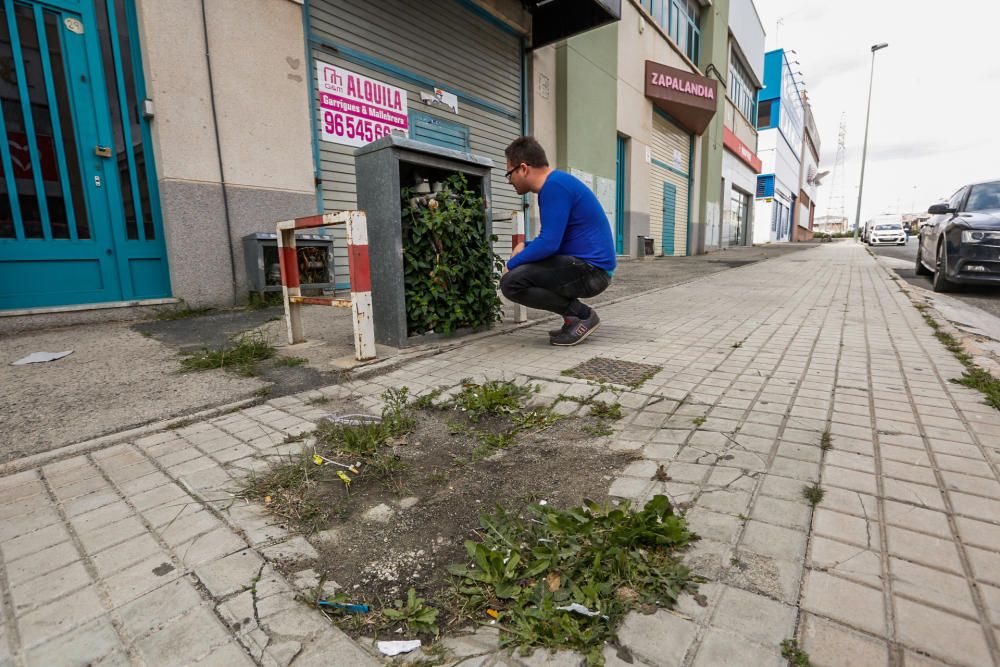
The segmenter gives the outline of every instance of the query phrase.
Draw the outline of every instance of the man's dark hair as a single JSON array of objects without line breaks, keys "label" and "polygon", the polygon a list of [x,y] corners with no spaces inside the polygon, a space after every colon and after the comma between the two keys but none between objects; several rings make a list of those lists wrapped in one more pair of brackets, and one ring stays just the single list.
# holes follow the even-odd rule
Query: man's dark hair
[{"label": "man's dark hair", "polygon": [[522,163],[532,167],[547,167],[549,164],[544,150],[539,142],[533,136],[523,136],[514,140],[505,150],[505,155],[510,164],[516,166]]}]

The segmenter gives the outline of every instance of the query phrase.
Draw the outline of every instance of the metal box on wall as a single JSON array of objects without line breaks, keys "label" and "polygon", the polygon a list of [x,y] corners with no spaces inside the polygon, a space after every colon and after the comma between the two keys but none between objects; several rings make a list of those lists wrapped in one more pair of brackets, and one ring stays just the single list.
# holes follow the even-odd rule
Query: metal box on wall
[{"label": "metal box on wall", "polygon": [[396,136],[388,136],[358,149],[355,153],[358,209],[366,211],[368,224],[368,242],[371,266],[372,295],[376,342],[396,347],[404,347],[410,343],[407,326],[403,262],[401,188],[414,185],[418,177],[433,181],[454,173],[463,173],[472,186],[482,194],[484,203],[485,237],[489,238],[492,233],[490,178],[493,163],[490,159]]},{"label": "metal box on wall", "polygon": [[[245,263],[251,292],[281,292],[282,288],[279,265],[276,232],[261,232],[247,235],[243,237]],[[333,238],[314,234],[297,234],[296,241],[301,287],[305,290],[331,290],[335,289],[333,266]]]}]

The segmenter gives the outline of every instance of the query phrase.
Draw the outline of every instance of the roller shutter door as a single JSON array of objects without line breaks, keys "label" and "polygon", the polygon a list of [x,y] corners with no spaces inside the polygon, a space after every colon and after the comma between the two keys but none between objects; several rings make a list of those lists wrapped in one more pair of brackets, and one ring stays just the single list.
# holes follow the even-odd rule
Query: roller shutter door
[{"label": "roller shutter door", "polygon": [[650,217],[650,235],[655,239],[654,246],[657,255],[682,256],[687,254],[690,164],[692,136],[658,114],[654,112],[651,145],[652,163],[650,169],[649,205]]},{"label": "roller shutter door", "polygon": [[[410,117],[410,137],[442,145],[444,141],[466,141],[470,152],[493,159],[495,167],[491,183],[494,217],[521,208],[522,200],[504,178],[504,148],[521,133],[522,103],[522,38],[454,0],[379,0],[314,0],[309,3],[310,42],[314,61],[326,62],[406,90]],[[321,141],[317,127],[323,202],[326,210],[350,209],[356,206],[353,147]],[[422,103],[420,92],[430,93],[436,87],[458,95],[459,114]],[[347,284],[346,247],[339,237],[334,249],[338,285]],[[506,256],[510,250],[510,222],[496,222],[493,230],[499,237],[496,250]],[[315,79],[313,85],[315,110],[319,113]],[[314,64],[310,69],[312,78],[316,76]]]}]

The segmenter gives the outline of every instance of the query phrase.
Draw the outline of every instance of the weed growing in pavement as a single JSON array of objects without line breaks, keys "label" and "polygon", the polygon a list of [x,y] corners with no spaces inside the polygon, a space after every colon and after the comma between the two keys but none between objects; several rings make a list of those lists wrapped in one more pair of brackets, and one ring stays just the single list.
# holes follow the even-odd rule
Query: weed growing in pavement
[{"label": "weed growing in pavement", "polygon": [[435,407],[435,401],[443,394],[443,390],[440,388],[435,388],[429,392],[415,399],[412,404],[415,409],[431,409]]},{"label": "weed growing in pavement", "polygon": [[590,406],[589,415],[598,419],[618,421],[624,417],[619,404],[609,404],[602,401],[592,400],[587,404]]},{"label": "weed growing in pavement", "polygon": [[821,435],[820,443],[820,447],[822,451],[827,451],[833,448],[833,440],[831,432],[828,430]]},{"label": "weed growing in pavement", "polygon": [[975,364],[971,355],[966,352],[959,341],[951,334],[942,330],[940,325],[931,315],[926,312],[927,308],[924,304],[916,304],[926,322],[934,331],[935,336],[956,358],[966,368],[961,378],[953,378],[949,381],[980,391],[985,397],[985,402],[1000,411],[1000,379],[994,377],[991,373]]},{"label": "weed growing in pavement", "polygon": [[736,349],[741,348],[743,344],[743,341],[737,341],[730,346],[734,349]]},{"label": "weed growing in pavement", "polygon": [[289,456],[287,461],[270,467],[266,474],[259,476],[253,471],[245,482],[243,487],[235,494],[237,498],[256,501],[263,504],[273,513],[299,526],[306,532],[314,532],[324,525],[328,517],[326,510],[313,496],[314,487],[322,480],[322,469],[318,468],[306,457]]},{"label": "weed growing in pavement", "polygon": [[305,364],[308,360],[304,358],[291,356],[292,357],[282,356],[275,360],[276,365],[287,367],[296,367]]},{"label": "weed growing in pavement", "polygon": [[977,366],[970,366],[963,374],[961,378],[951,379],[952,382],[958,384],[977,390],[984,394],[986,398],[986,403],[1000,411],[1000,381],[985,370]]},{"label": "weed growing in pavement", "polygon": [[818,483],[813,483],[812,485],[804,486],[802,490],[802,495],[804,499],[810,503],[810,505],[814,507],[821,502],[825,494],[825,492]]},{"label": "weed growing in pavement", "polygon": [[209,307],[195,308],[186,307],[181,309],[164,311],[157,313],[155,319],[161,321],[171,321],[191,318],[203,316],[211,313],[215,310]]},{"label": "weed growing in pavement", "polygon": [[326,406],[330,400],[324,396],[322,397],[315,397],[308,400],[306,404],[310,406]]},{"label": "weed growing in pavement", "polygon": [[535,648],[570,649],[585,653],[589,665],[602,665],[604,644],[616,639],[617,628],[629,610],[672,606],[682,592],[695,592],[696,585],[688,568],[682,564],[678,552],[698,538],[689,531],[685,518],[675,513],[666,496],[656,496],[637,512],[627,502],[617,506],[601,506],[588,500],[583,507],[564,510],[535,505],[521,514],[500,508],[480,518],[480,541],[466,541],[469,562],[448,567],[457,580],[450,601],[460,613],[478,619],[489,610],[495,614],[503,646],[519,646],[523,655]]},{"label": "weed growing in pavement", "polygon": [[406,601],[396,599],[393,607],[383,609],[382,613],[391,620],[401,623],[409,634],[424,634],[437,635],[439,631],[436,621],[439,611],[428,605],[426,600],[417,596],[415,589],[411,587],[408,591]]},{"label": "weed growing in pavement", "polygon": [[781,652],[782,658],[786,659],[791,667],[811,667],[811,665],[808,654],[798,646],[797,640],[793,639],[787,639],[782,641],[781,646]]},{"label": "weed growing in pavement", "polygon": [[532,389],[507,381],[494,380],[479,384],[464,380],[462,384],[462,390],[451,401],[455,407],[467,413],[470,421],[477,422],[482,418],[488,416],[511,415],[520,408],[522,399],[530,395]]},{"label": "weed growing in pavement", "polygon": [[181,359],[181,365],[184,370],[190,371],[207,370],[223,368],[230,369],[248,377],[255,373],[255,366],[257,362],[272,358],[275,353],[275,349],[261,331],[248,331],[236,335],[230,339],[229,343],[218,349],[204,349]]},{"label": "weed growing in pavement", "polygon": [[263,399],[269,397],[272,392],[272,387],[268,386],[257,389],[253,394],[255,397]]},{"label": "weed growing in pavement", "polygon": [[392,388],[383,393],[381,397],[384,403],[382,414],[382,429],[387,437],[395,437],[403,435],[411,431],[416,425],[416,420],[409,402],[409,390],[406,386],[399,388]]},{"label": "weed growing in pavement", "polygon": [[580,429],[584,432],[595,437],[606,437],[614,434],[614,430],[604,420],[599,420],[596,425],[585,425]]},{"label": "weed growing in pavement", "polygon": [[260,310],[283,305],[283,297],[281,293],[277,292],[264,293],[250,292],[246,310],[253,311]]},{"label": "weed growing in pavement", "polygon": [[699,427],[705,424],[707,420],[704,416],[699,416],[692,419],[692,423],[697,427]]},{"label": "weed growing in pavement", "polygon": [[[388,439],[405,434],[416,424],[406,404],[407,390],[399,390],[390,390],[382,395],[385,406],[381,423],[340,424],[324,421],[310,434],[316,438],[314,450],[289,457],[287,461],[272,467],[263,475],[251,475],[236,497],[262,502],[273,513],[286,519],[308,533],[318,531],[329,519],[331,513],[320,504],[317,487],[322,484],[343,485],[348,491],[351,483],[371,478],[400,488],[399,476],[406,468],[406,464],[389,449]],[[349,465],[359,462],[358,472],[324,462],[324,458]],[[307,434],[286,438],[288,443],[304,440]],[[314,453],[320,456],[318,465]]]}]

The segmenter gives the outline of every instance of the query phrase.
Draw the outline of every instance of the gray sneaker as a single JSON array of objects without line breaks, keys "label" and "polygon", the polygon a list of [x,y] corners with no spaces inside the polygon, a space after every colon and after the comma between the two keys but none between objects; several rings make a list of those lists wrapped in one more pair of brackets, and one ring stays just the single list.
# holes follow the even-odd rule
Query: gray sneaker
[{"label": "gray sneaker", "polygon": [[581,342],[600,325],[600,320],[595,310],[592,309],[591,315],[586,319],[579,319],[568,331],[559,334],[550,338],[550,344],[560,346],[572,346]]},{"label": "gray sneaker", "polygon": [[548,333],[551,339],[561,334],[567,333],[573,326],[580,321],[580,318],[573,316],[564,316],[564,325],[559,329],[550,330]]}]

